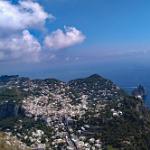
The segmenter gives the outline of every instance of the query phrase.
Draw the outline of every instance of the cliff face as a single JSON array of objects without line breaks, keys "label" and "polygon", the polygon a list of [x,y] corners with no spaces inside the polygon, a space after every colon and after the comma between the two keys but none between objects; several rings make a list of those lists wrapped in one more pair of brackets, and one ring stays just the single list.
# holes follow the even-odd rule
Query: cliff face
[{"label": "cliff face", "polygon": [[6,102],[8,103],[1,104],[0,107],[0,119],[10,117],[17,117],[19,115],[20,111],[20,105],[18,104],[16,104],[12,102]]}]

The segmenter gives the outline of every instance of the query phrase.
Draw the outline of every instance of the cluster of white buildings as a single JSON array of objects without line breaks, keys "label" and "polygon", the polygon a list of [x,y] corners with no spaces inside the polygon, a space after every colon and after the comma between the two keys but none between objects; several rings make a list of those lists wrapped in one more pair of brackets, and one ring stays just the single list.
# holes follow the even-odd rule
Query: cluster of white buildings
[{"label": "cluster of white buildings", "polygon": [[[83,83],[79,89],[77,93],[74,93],[76,88],[73,88],[66,83],[48,80],[29,80],[19,81],[19,80],[14,82],[10,82],[6,85],[10,88],[13,86],[19,88],[29,96],[23,99],[22,104],[23,109],[25,110],[25,114],[27,117],[34,118],[35,121],[39,119],[44,120],[46,124],[51,130],[52,137],[49,140],[45,135],[45,143],[42,143],[43,138],[46,133],[41,130],[32,131],[32,134],[29,136],[25,136],[22,138],[27,139],[31,142],[33,147],[37,149],[44,150],[48,145],[49,150],[54,149],[59,149],[60,146],[62,150],[102,150],[102,144],[101,139],[97,139],[94,137],[89,137],[84,134],[90,127],[90,125],[86,124],[76,131],[74,130],[74,126],[77,119],[81,119],[84,114],[88,111],[90,103],[89,100],[93,101],[93,106],[89,109],[91,109],[95,112],[95,116],[100,116],[100,112],[104,110],[107,105],[106,103],[100,102],[113,98],[117,97],[119,89],[113,85],[110,90],[105,87],[101,89],[101,86],[99,82],[94,84],[89,88],[87,84]],[[118,117],[124,115],[120,110],[111,109],[112,115],[114,117]]]}]

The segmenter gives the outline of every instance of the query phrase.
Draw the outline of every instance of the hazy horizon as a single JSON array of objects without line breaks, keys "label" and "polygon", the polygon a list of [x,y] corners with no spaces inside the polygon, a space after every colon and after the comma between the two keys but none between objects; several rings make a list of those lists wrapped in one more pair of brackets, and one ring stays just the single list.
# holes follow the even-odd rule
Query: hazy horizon
[{"label": "hazy horizon", "polygon": [[86,1],[72,0],[73,1],[65,0],[50,1],[46,0],[41,1],[39,0],[32,1],[20,0],[22,1],[14,0],[7,0],[5,1],[0,1],[0,27],[1,31],[0,36],[0,61],[1,75],[6,74],[18,74],[22,76],[28,76],[34,78],[54,77],[66,80],[89,75],[89,74],[98,73],[109,77],[114,76],[113,69],[119,73],[119,71],[130,72],[131,67],[133,71],[139,68],[148,68],[149,61],[150,47],[149,43],[150,37],[150,32],[149,28],[150,22],[148,18],[150,13],[149,6],[150,2],[137,0],[129,1],[130,0],[123,1],[115,0],[117,1],[103,0]]}]

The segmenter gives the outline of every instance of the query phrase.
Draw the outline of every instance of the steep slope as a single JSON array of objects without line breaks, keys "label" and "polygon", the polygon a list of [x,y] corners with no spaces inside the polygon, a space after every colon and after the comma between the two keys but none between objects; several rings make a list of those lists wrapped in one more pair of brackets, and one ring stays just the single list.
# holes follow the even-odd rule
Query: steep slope
[{"label": "steep slope", "polygon": [[32,150],[26,146],[26,145],[19,141],[14,137],[9,135],[10,134],[6,134],[2,132],[0,132],[0,150]]}]

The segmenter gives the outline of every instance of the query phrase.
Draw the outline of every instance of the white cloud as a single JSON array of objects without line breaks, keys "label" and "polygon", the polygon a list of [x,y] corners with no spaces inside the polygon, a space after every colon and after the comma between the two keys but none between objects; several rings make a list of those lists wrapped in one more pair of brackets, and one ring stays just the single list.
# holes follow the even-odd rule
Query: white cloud
[{"label": "white cloud", "polygon": [[0,29],[4,29],[9,30],[9,29],[14,30],[21,30],[26,29],[30,27],[40,26],[45,24],[45,22],[49,17],[49,19],[53,19],[54,18],[53,15],[46,13],[43,9],[41,5],[36,2],[30,1],[18,1],[20,2],[16,5],[13,4],[8,1],[6,1],[0,0]]},{"label": "white cloud", "polygon": [[50,35],[46,36],[44,43],[47,48],[52,49],[61,49],[69,47],[82,42],[85,40],[85,37],[82,32],[78,30],[74,27],[64,27],[65,31],[64,32],[60,29],[57,30],[51,33]]},{"label": "white cloud", "polygon": [[28,30],[24,30],[21,35],[13,35],[9,37],[2,39],[0,39],[0,60],[9,60],[11,59],[18,60],[18,59],[22,61],[35,61],[35,62],[39,61],[39,56],[41,51],[41,47],[40,43],[36,40],[36,38],[31,35]]},{"label": "white cloud", "polygon": [[[0,55],[0,61],[16,60],[26,62],[36,62],[40,60],[45,60],[45,59],[49,60],[54,59],[56,58],[56,54],[49,51],[45,51],[45,48],[52,50],[61,49],[69,47],[82,42],[84,41],[85,37],[82,32],[78,30],[74,27],[65,27],[64,30],[59,29],[46,36],[43,45],[38,41],[38,36],[37,38],[32,35],[29,31],[31,31],[31,29],[40,28],[44,27],[44,29],[46,28],[45,22],[46,24],[47,19],[48,19],[52,20],[56,18],[51,14],[46,13],[43,8],[36,0],[21,0],[16,4],[11,3],[9,0],[0,0]],[[48,31],[48,30],[40,30],[41,36],[43,31]]]}]

